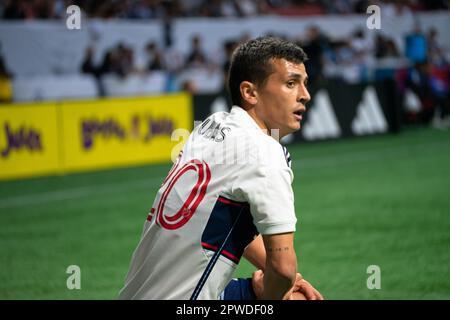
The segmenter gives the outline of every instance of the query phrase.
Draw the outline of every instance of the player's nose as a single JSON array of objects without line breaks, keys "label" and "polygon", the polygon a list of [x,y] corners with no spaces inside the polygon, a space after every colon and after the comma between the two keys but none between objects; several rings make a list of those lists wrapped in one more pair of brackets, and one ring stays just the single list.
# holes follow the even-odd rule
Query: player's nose
[{"label": "player's nose", "polygon": [[297,101],[304,105],[305,106],[307,102],[309,102],[311,99],[311,97],[307,88],[305,87],[307,86],[301,85],[298,91],[297,97]]}]

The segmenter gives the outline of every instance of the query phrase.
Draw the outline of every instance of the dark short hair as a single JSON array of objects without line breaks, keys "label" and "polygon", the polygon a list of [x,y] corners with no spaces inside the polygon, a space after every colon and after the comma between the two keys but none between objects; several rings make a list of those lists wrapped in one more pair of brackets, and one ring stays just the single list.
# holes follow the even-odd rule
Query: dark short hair
[{"label": "dark short hair", "polygon": [[271,36],[266,36],[253,39],[237,47],[233,53],[230,64],[228,80],[228,87],[233,105],[240,105],[241,101],[240,84],[244,81],[248,81],[262,86],[273,71],[271,60],[276,59],[284,59],[290,62],[299,64],[303,63],[307,60],[307,56],[301,47],[293,43],[283,39]]}]

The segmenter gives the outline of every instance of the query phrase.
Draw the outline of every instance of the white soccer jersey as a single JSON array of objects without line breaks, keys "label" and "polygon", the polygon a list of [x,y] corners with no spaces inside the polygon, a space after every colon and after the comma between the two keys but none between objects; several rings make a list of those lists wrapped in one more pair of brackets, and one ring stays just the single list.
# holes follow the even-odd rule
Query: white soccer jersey
[{"label": "white soccer jersey", "polygon": [[215,113],[194,129],[175,163],[158,192],[144,227],[140,242],[134,253],[124,286],[119,295],[119,299],[217,299],[229,282],[246,246],[259,234],[275,234],[295,231],[296,217],[294,209],[294,199],[291,185],[293,176],[287,151],[272,137],[263,132],[245,110],[235,105],[229,113],[223,112]]}]

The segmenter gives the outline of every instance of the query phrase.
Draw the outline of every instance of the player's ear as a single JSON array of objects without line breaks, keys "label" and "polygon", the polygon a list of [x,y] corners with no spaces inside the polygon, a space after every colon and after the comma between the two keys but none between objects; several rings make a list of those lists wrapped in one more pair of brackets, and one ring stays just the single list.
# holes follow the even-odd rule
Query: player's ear
[{"label": "player's ear", "polygon": [[252,83],[248,81],[242,81],[240,85],[240,91],[242,99],[242,100],[253,106],[257,103],[257,95],[256,86]]}]

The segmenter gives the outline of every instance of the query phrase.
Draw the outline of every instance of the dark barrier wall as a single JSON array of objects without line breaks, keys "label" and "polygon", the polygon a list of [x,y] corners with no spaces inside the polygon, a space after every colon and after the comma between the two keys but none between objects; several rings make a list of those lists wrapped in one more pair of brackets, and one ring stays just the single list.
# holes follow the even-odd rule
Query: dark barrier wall
[{"label": "dark barrier wall", "polygon": [[[399,100],[396,94],[396,89],[394,81],[386,81],[377,83],[352,85],[339,82],[330,82],[323,86],[309,89],[312,98],[307,106],[307,110],[302,122],[302,129],[286,139],[288,141],[310,141],[376,134],[391,132],[398,132],[401,128],[401,113]],[[229,110],[231,103],[225,90],[217,94],[201,95],[194,95],[193,101],[194,109],[194,120],[201,121],[213,112]]]},{"label": "dark barrier wall", "polygon": [[230,107],[232,104],[227,91],[225,89],[219,93],[213,94],[206,94],[194,95],[193,98],[194,121],[202,121],[206,119],[209,115],[215,112],[224,111],[228,112],[231,108]]}]

